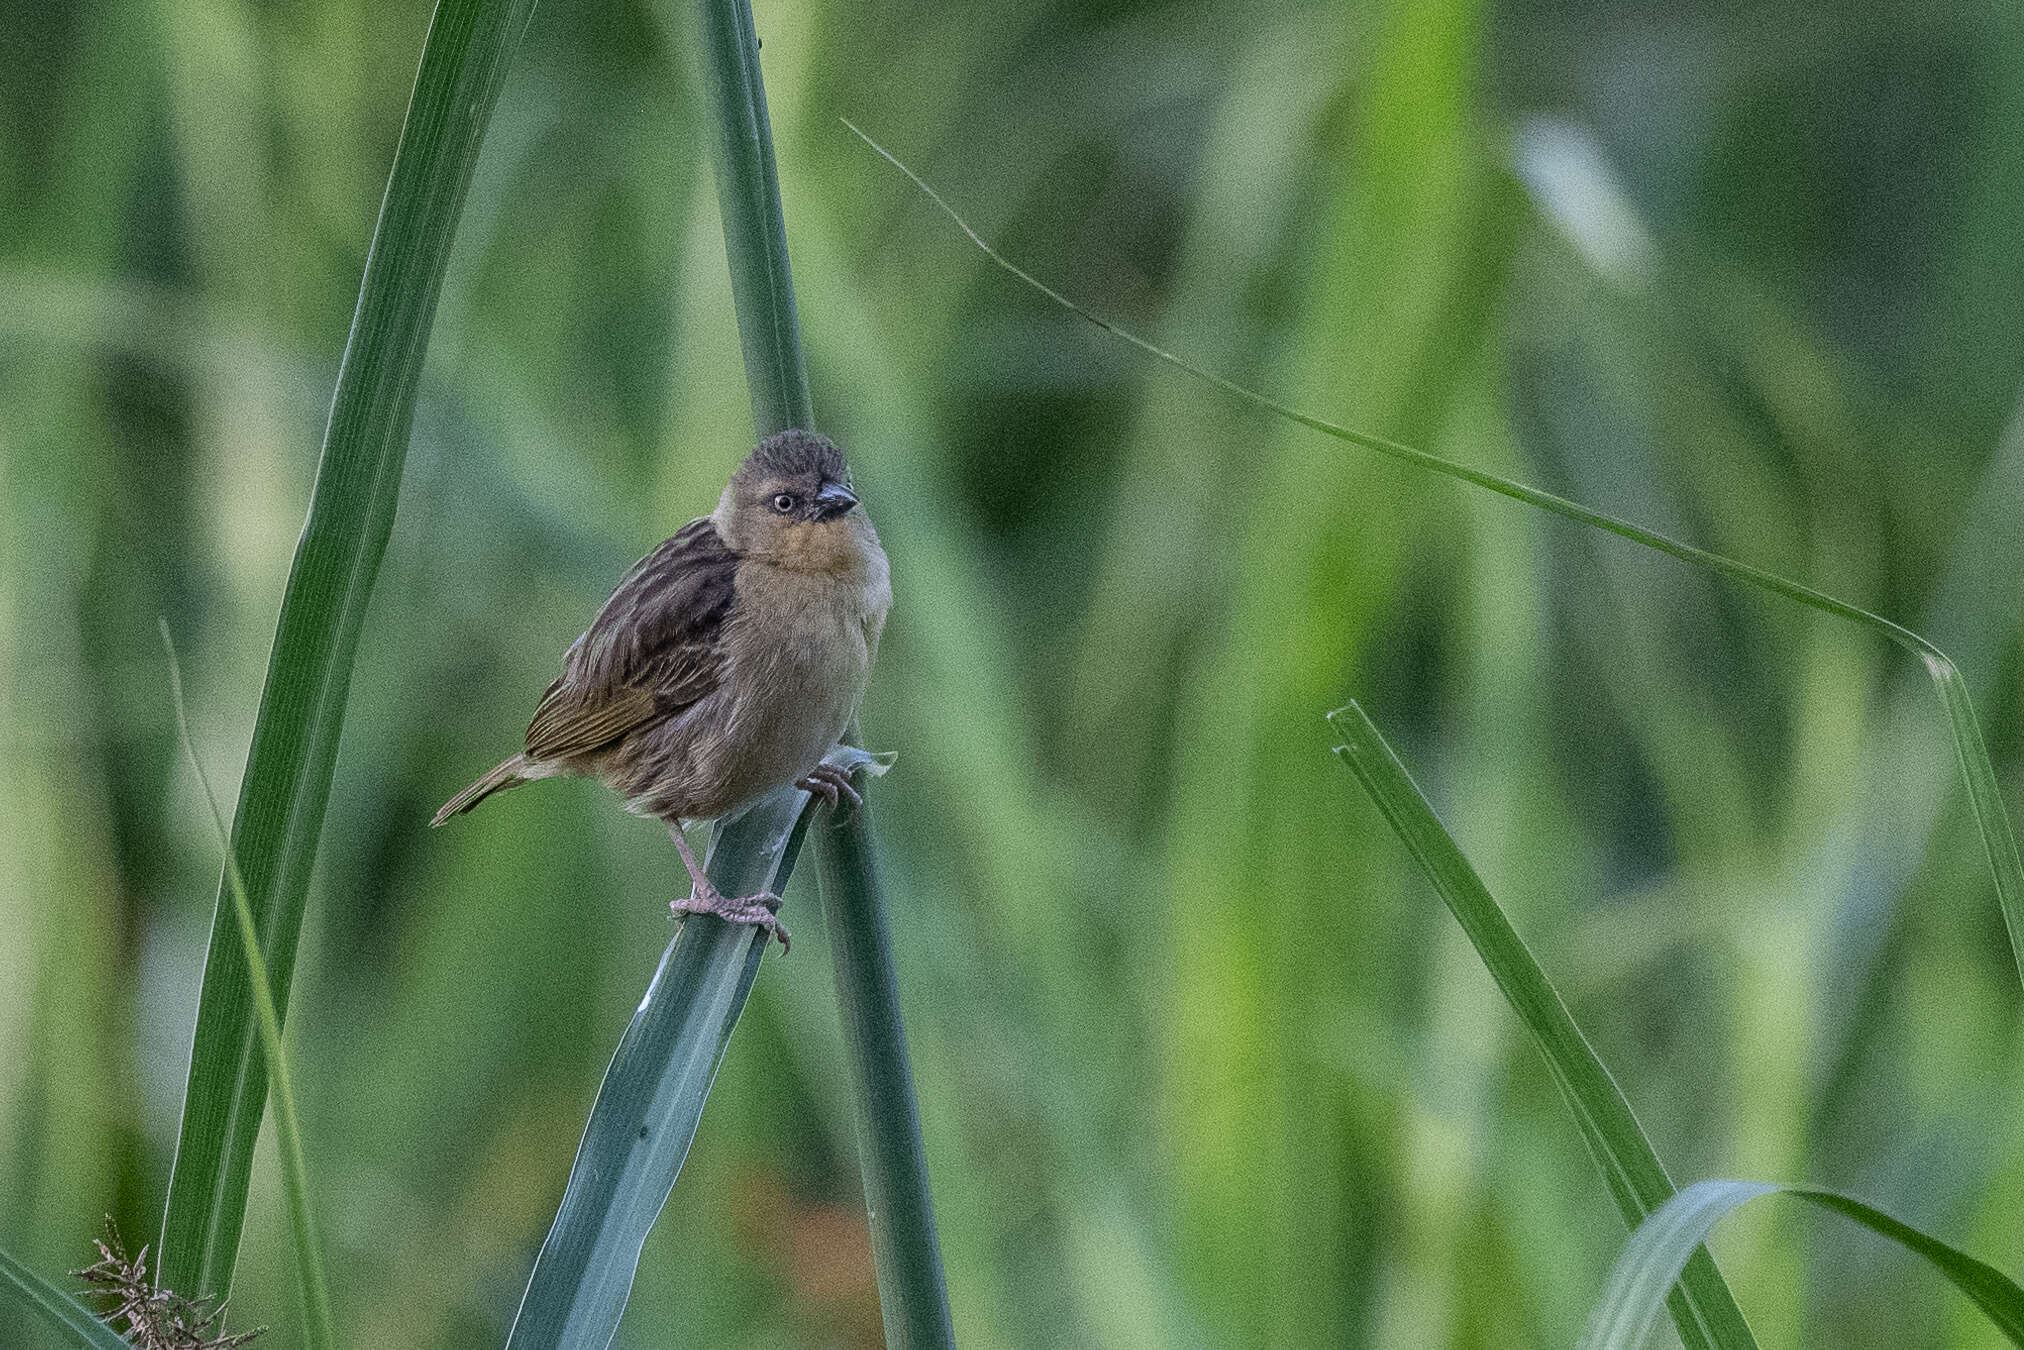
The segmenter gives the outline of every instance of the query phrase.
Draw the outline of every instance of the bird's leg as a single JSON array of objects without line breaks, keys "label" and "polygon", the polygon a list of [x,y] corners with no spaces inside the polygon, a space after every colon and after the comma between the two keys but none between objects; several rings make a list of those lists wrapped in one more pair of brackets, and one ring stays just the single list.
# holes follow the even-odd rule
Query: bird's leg
[{"label": "bird's leg", "polygon": [[669,821],[669,830],[692,880],[692,891],[687,897],[678,897],[669,904],[675,914],[692,913],[712,914],[731,923],[752,925],[779,939],[784,954],[790,948],[788,928],[776,918],[781,899],[769,891],[736,900],[727,899],[710,881],[695,857],[678,821]]},{"label": "bird's leg", "polygon": [[853,813],[863,806],[863,798],[854,785],[849,772],[839,766],[822,763],[794,785],[822,799],[833,812],[837,809],[841,800],[849,800]]}]

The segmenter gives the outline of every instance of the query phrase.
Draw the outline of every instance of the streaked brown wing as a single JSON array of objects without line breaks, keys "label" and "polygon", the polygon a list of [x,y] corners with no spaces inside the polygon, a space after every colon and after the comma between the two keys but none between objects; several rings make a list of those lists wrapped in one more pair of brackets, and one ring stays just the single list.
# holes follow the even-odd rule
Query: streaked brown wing
[{"label": "streaked brown wing", "polygon": [[707,517],[692,522],[657,548],[628,573],[565,658],[563,672],[544,694],[527,731],[526,754],[537,761],[568,758],[604,748],[644,722],[683,711],[714,690],[722,669],[722,634],[733,607],[736,558]]}]

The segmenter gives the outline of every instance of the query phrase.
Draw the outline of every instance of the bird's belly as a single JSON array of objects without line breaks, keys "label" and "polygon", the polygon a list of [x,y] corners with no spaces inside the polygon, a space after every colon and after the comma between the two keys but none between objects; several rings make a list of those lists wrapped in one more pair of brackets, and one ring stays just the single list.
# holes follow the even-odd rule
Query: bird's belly
[{"label": "bird's belly", "polygon": [[738,691],[726,717],[726,733],[717,753],[717,776],[723,787],[715,815],[728,812],[775,788],[796,780],[812,770],[841,737],[862,693],[870,663],[861,630],[854,625],[835,624],[813,632],[814,624],[792,634],[788,640],[753,645],[733,657],[744,664],[731,684]]},{"label": "bird's belly", "polygon": [[766,793],[805,776],[837,742],[855,711],[869,675],[879,619],[883,620],[883,588],[812,580],[767,569],[739,576],[739,607],[724,636],[724,669],[715,689],[696,704],[627,738],[594,769],[623,793],[634,812],[666,818],[709,819],[733,814]]}]

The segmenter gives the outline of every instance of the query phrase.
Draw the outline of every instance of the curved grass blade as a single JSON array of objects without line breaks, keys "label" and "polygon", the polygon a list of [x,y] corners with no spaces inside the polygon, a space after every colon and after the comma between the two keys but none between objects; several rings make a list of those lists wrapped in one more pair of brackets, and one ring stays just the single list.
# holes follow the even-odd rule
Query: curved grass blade
[{"label": "curved grass blade", "polygon": [[9,1325],[22,1326],[34,1320],[84,1350],[133,1350],[127,1341],[102,1322],[82,1304],[40,1277],[6,1253],[0,1250],[0,1309]]},{"label": "curved grass blade", "polygon": [[167,656],[175,717],[184,752],[202,790],[224,861],[225,877],[230,888],[258,1017],[263,1052],[275,1099],[277,1133],[294,1242],[299,1292],[303,1304],[305,1339],[311,1350],[334,1350],[336,1343],[323,1247],[313,1216],[297,1107],[276,1007],[265,962],[261,955],[250,904],[218,802],[191,739],[179,662],[166,619],[161,619],[161,634]]},{"label": "curved grass blade", "polygon": [[954,1338],[941,1263],[917,1109],[899,1009],[898,992],[879,871],[864,807],[844,819],[828,814],[816,831],[818,874],[853,1073],[861,1165],[887,1342],[892,1347],[954,1347]]},{"label": "curved grass blade", "polygon": [[[761,930],[708,915],[685,915],[615,1052],[590,1114],[557,1215],[541,1248],[508,1338],[507,1350],[601,1350],[611,1342],[629,1297],[643,1243],[669,1195],[694,1137],[711,1083],[752,984],[766,943]],[[804,830],[806,793],[782,788],[716,832],[705,866],[712,881],[728,896],[784,889]]]},{"label": "curved grass blade", "polygon": [[1062,307],[1163,362],[1255,406],[1333,438],[1482,488],[1761,588],[1869,629],[1918,657],[1932,679],[1944,709],[1971,810],[1981,836],[2020,979],[2024,984],[2024,866],[1966,684],[1953,660],[1923,636],[1892,621],[1797,582],[1590,509],[1572,501],[1408,446],[1315,417],[1200,367],[1099,316],[1034,277],[994,250],[926,181],[846,119],[843,124],[920,189],[991,262]]},{"label": "curved grass blade", "polygon": [[[1353,703],[1328,715],[1343,744],[1335,752],[1354,773],[1453,913],[1518,1017],[1538,1045],[1627,1226],[1637,1226],[1675,1194],[1670,1179],[1622,1093],[1571,1016],[1562,999],[1374,724],[1358,705]],[[1736,1350],[1756,1343],[1710,1255],[1690,1244],[1677,1285],[1666,1298],[1684,1345]]]},{"label": "curved grass blade", "polygon": [[[353,659],[372,584],[392,525],[419,375],[454,230],[485,127],[535,0],[441,0],[434,13],[361,285],[359,301],[343,357],[307,519],[284,596],[227,855],[237,859],[269,972],[274,1007],[285,1013],[307,891],[338,747]],[[249,963],[235,929],[231,883],[220,886],[200,998],[181,1127],[159,1247],[163,1282],[196,1293],[228,1293],[240,1236],[252,1159],[267,1090]]]},{"label": "curved grass blade", "polygon": [[1995,1268],[1863,1202],[1832,1191],[1732,1180],[1707,1180],[1686,1187],[1643,1222],[1628,1240],[1596,1305],[1580,1350],[1628,1350],[1641,1344],[1656,1315],[1659,1302],[1688,1259],[1720,1221],[1742,1205],[1765,1194],[1786,1193],[1847,1217],[1926,1259],[1987,1316],[2013,1345],[2024,1346],[2024,1290]]}]

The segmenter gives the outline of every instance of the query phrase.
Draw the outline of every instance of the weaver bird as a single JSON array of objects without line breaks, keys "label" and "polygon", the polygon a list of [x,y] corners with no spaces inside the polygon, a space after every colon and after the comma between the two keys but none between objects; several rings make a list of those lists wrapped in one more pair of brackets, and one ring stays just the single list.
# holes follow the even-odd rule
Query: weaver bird
[{"label": "weaver bird", "polygon": [[787,430],[760,442],[733,475],[712,514],[689,523],[630,570],[563,658],[561,673],[540,698],[521,749],[447,802],[431,821],[438,826],[500,790],[550,776],[596,776],[625,796],[629,811],[665,820],[694,888],[670,908],[755,925],[789,943],[771,892],[729,900],[708,880],[683,833],[683,822],[729,816],[790,782],[836,806],[842,798],[861,804],[847,772],[822,762],[845,730],[865,689],[891,599],[887,559],[854,491],[844,459],[834,443],[809,431]]}]

